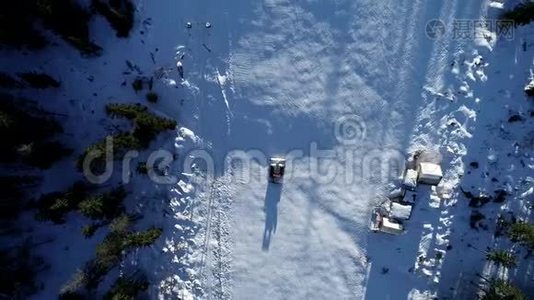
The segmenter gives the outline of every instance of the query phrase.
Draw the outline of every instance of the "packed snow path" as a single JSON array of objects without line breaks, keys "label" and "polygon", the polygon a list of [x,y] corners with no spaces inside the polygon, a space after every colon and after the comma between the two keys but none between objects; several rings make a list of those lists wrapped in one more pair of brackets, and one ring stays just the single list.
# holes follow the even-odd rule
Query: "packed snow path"
[{"label": "packed snow path", "polygon": [[[424,87],[437,93],[447,89],[450,65],[466,41],[458,41],[449,36],[432,40],[425,33],[427,22],[438,18],[449,24],[455,19],[479,19],[485,4],[481,1],[422,1],[293,1],[233,2],[209,1],[183,2],[169,1],[166,5],[143,2],[143,13],[154,18],[146,39],[158,44],[163,40],[175,42],[176,59],[182,61],[185,74],[184,82],[176,78],[180,98],[185,99],[181,121],[194,131],[196,144],[182,148],[185,157],[188,150],[206,150],[214,161],[216,179],[204,184],[194,184],[196,191],[185,198],[183,190],[173,197],[190,201],[190,208],[197,211],[191,219],[194,230],[186,256],[177,251],[179,263],[165,262],[169,278],[161,278],[172,287],[158,292],[161,296],[192,294],[200,298],[269,299],[352,299],[365,297],[371,299],[399,299],[432,292],[431,279],[418,277],[400,268],[414,264],[421,235],[395,237],[369,236],[367,225],[369,213],[375,196],[393,178],[372,174],[374,158],[402,161],[403,155],[414,146],[411,141],[424,145],[439,145],[439,133],[429,130],[434,118],[431,97],[423,97]],[[272,155],[286,155],[290,153],[298,158],[289,166],[283,187],[267,183],[266,158]],[[227,165],[224,158],[235,149],[251,156],[250,165]],[[328,177],[328,168],[335,168],[338,176]],[[326,160],[321,150],[334,150]],[[213,25],[210,29],[203,24],[208,21]],[[391,248],[404,248],[404,254]],[[192,22],[192,28],[186,28],[186,22]]]}]

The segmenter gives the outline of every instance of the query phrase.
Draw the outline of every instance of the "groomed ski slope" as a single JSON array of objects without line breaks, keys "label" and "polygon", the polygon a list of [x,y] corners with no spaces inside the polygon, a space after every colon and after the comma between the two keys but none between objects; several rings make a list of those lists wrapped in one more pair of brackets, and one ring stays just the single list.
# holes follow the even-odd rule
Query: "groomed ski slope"
[{"label": "groomed ski slope", "polygon": [[[368,226],[369,213],[376,196],[393,178],[374,174],[373,158],[402,160],[407,151],[421,147],[440,148],[440,133],[431,125],[442,116],[433,111],[434,96],[423,91],[443,92],[450,86],[450,65],[467,41],[454,39],[449,35],[436,40],[426,37],[425,26],[429,20],[440,19],[450,24],[455,19],[478,19],[484,11],[486,2],[459,1],[298,1],[231,2],[203,1],[153,5],[147,2],[142,13],[155,17],[148,37],[156,43],[164,39],[175,41],[186,73],[180,92],[186,103],[181,112],[182,120],[195,134],[182,134],[177,144],[185,157],[190,157],[192,149],[205,149],[215,163],[215,179],[200,184],[188,177],[195,192],[178,188],[171,196],[174,212],[181,216],[170,220],[169,227],[180,225],[174,236],[188,232],[190,242],[182,248],[176,246],[178,237],[168,237],[165,257],[153,257],[166,270],[157,277],[163,283],[157,293],[162,299],[173,296],[224,299],[356,299],[393,299],[429,297],[436,292],[431,277],[408,273],[417,258],[414,249],[425,236],[416,228],[411,235],[396,237],[369,235]],[[293,161],[282,187],[268,184],[266,158],[272,155],[286,155],[294,150],[303,150],[302,157]],[[235,149],[251,156],[250,165],[225,164],[225,156]],[[317,160],[320,155],[317,150],[335,150],[329,158]],[[339,174],[328,180],[328,167],[335,167]],[[354,170],[354,178],[346,181],[347,170]],[[429,222],[438,222],[439,216],[431,213]],[[193,29],[184,29],[186,21],[193,22]],[[248,169],[250,177],[243,178],[241,169]],[[210,30],[203,27],[207,20],[214,26]],[[346,158],[346,153],[354,153],[354,159]],[[381,275],[387,265],[389,275]],[[458,183],[451,177],[450,186]],[[407,254],[400,251],[405,245]]]}]

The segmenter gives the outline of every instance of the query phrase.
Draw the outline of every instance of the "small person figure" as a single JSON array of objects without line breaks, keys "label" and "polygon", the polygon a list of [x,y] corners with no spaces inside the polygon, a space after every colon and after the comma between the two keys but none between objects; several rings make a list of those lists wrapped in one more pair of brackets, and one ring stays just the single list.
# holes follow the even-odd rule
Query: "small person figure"
[{"label": "small person figure", "polygon": [[181,78],[183,79],[184,77],[184,75],[182,63],[181,61],[178,61],[176,65],[177,69],[177,70],[179,73]]},{"label": "small person figure", "polygon": [[191,22],[187,22],[186,24],[186,28],[191,29],[192,27],[192,23]]}]

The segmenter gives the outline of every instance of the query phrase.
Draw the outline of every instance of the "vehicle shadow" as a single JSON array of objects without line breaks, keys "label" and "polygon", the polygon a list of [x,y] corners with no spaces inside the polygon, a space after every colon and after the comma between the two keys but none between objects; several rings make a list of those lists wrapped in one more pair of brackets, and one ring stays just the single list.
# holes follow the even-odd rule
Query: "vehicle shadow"
[{"label": "vehicle shadow", "polygon": [[280,201],[281,193],[282,188],[280,184],[270,183],[268,185],[264,202],[265,220],[265,226],[263,235],[262,250],[268,252],[269,248],[272,235],[276,232],[278,213],[278,202]]}]

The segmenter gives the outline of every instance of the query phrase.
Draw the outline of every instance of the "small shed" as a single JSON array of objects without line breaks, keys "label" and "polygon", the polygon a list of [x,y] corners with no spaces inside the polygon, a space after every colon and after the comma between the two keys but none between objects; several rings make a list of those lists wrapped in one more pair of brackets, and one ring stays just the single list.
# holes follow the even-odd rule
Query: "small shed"
[{"label": "small shed", "polygon": [[433,163],[427,162],[423,162],[418,165],[418,171],[417,169],[418,176],[417,181],[420,183],[432,185],[438,185],[442,179],[443,175],[440,165]]},{"label": "small shed", "polygon": [[388,195],[388,198],[391,200],[402,200],[404,197],[406,193],[406,190],[402,187],[396,187],[392,189],[391,189]]},{"label": "small shed", "polygon": [[416,189],[417,185],[418,172],[415,170],[411,169],[407,169],[404,176],[403,185],[406,189],[413,191]]},{"label": "small shed", "polygon": [[404,204],[393,202],[391,202],[390,215],[391,218],[402,221],[410,219],[412,211],[413,206],[408,204]]},{"label": "small shed", "polygon": [[402,224],[394,221],[386,217],[382,217],[381,223],[380,226],[380,231],[387,233],[396,235],[401,234],[404,230],[404,228]]}]

